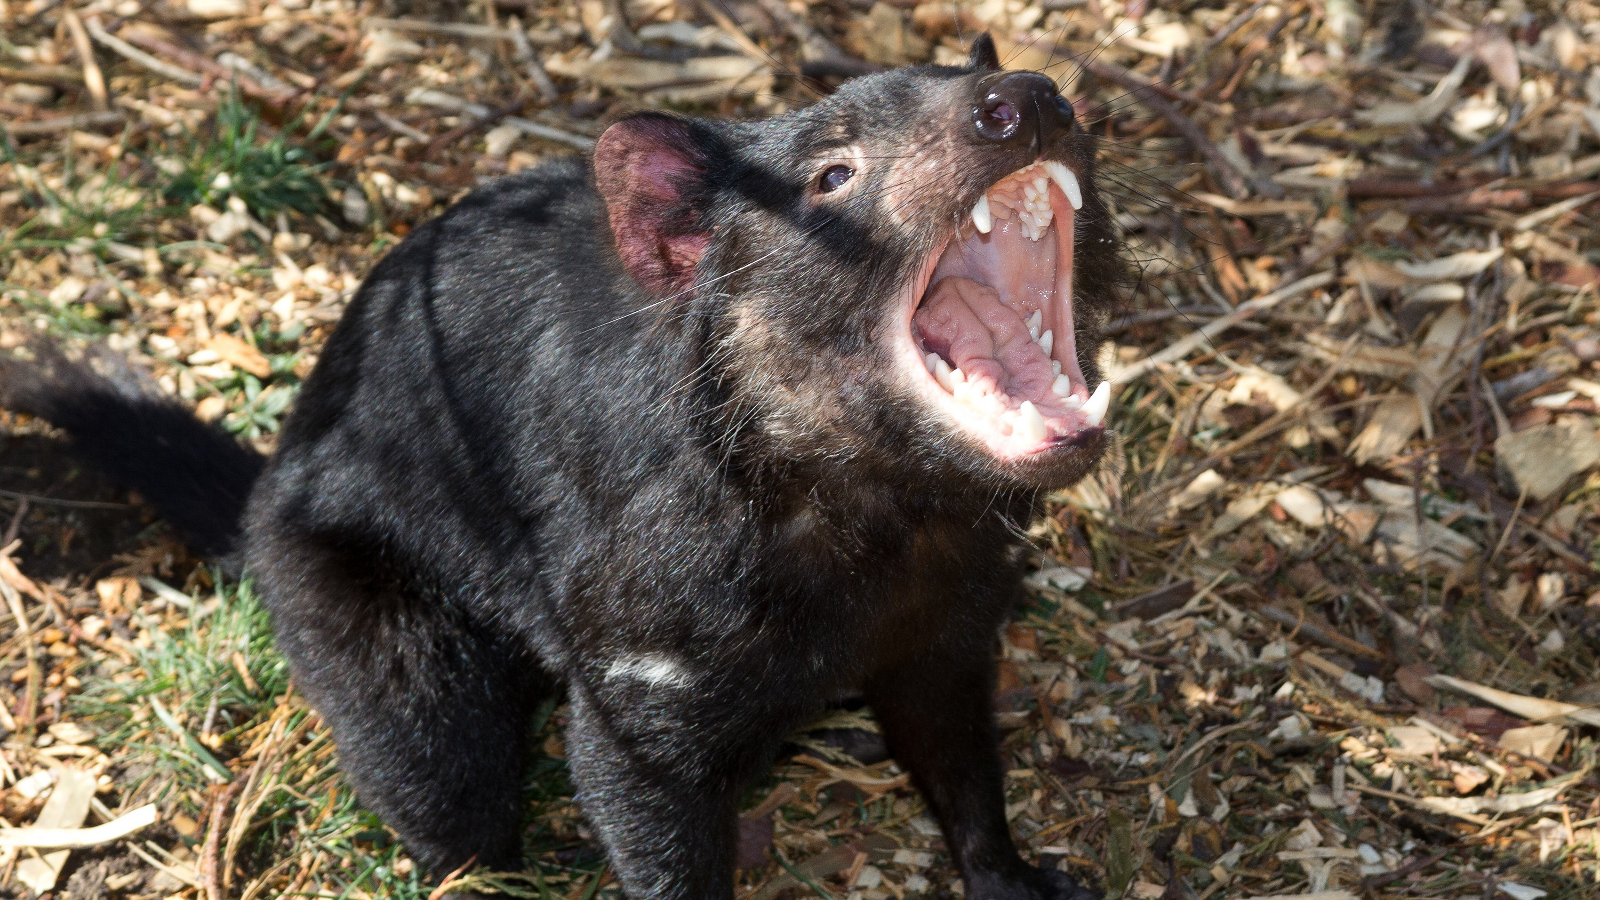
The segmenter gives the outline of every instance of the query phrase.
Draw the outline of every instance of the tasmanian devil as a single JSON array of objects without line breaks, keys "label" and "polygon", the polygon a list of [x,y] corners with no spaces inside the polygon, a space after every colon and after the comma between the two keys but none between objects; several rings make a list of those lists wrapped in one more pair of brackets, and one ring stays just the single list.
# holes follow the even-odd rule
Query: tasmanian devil
[{"label": "tasmanian devil", "polygon": [[1093,358],[1121,269],[1106,208],[1093,187],[1095,144],[1047,76],[1003,71],[986,36],[963,67],[916,67],[855,79],[813,106],[763,123],[726,123],[640,112],[610,126],[591,160],[555,162],[476,191],[412,234],[376,266],[323,350],[271,457],[262,462],[167,401],[129,395],[77,363],[8,363],[4,401],[60,424],[82,450],[156,503],[201,549],[241,552],[301,687],[332,728],[349,781],[431,871],[519,865],[520,789],[531,712],[560,682],[572,704],[566,744],[578,800],[629,897],[729,898],[740,789],[769,762],[782,736],[842,696],[864,697],[938,818],[971,899],[1092,897],[1064,874],[1025,864],[1007,831],[992,703],[996,630],[1018,599],[1021,535],[1042,493],[1084,477],[1103,453],[1108,393]]}]

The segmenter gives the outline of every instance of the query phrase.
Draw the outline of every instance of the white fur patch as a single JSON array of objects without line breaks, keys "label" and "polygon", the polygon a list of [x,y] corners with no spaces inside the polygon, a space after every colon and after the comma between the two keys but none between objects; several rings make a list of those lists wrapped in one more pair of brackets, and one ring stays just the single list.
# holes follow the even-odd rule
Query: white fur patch
[{"label": "white fur patch", "polygon": [[671,687],[685,687],[692,681],[691,676],[684,668],[668,656],[657,654],[645,654],[620,657],[612,662],[606,673],[606,680],[627,679],[641,681],[654,686]]}]

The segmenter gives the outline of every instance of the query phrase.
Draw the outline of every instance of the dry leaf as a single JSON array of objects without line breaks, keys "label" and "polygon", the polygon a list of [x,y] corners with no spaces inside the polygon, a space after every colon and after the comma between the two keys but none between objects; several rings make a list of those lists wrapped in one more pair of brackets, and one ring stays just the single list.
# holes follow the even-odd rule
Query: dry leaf
[{"label": "dry leaf", "polygon": [[258,350],[241,340],[225,333],[216,333],[204,344],[222,360],[259,378],[267,378],[271,373],[270,363]]},{"label": "dry leaf", "polygon": [[1404,392],[1392,392],[1375,409],[1367,425],[1351,442],[1346,452],[1356,464],[1361,465],[1389,458],[1401,450],[1422,425],[1424,416],[1419,402],[1413,394]]},{"label": "dry leaf", "polygon": [[1568,730],[1559,726],[1550,724],[1543,724],[1525,727],[1509,729],[1502,733],[1498,742],[1504,749],[1547,762],[1553,761],[1568,737]]}]

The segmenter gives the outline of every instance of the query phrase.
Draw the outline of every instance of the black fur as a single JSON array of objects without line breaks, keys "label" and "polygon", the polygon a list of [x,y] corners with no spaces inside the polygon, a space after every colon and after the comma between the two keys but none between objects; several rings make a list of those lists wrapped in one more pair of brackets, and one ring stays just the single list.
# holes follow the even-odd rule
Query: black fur
[{"label": "black fur", "polygon": [[[787,732],[839,698],[862,693],[940,820],[973,900],[1090,897],[1066,876],[1025,865],[1007,833],[992,705],[995,632],[1018,598],[1019,538],[1043,490],[1076,481],[1096,463],[1104,441],[1096,431],[1028,466],[1002,467],[899,387],[882,347],[901,287],[994,180],[1030,162],[1034,154],[972,137],[972,97],[994,54],[988,44],[971,69],[915,68],[859,79],[811,108],[763,124],[694,122],[656,115],[621,121],[601,141],[595,170],[563,161],[479,190],[415,232],[376,266],[327,345],[249,502],[243,549],[299,683],[335,731],[343,767],[362,797],[437,875],[468,861],[509,869],[520,865],[518,800],[528,715],[556,680],[567,685],[572,713],[567,742],[578,800],[632,898],[730,898],[738,797]],[[39,410],[76,434],[133,445],[154,429],[195,443],[198,453],[168,441],[152,452],[199,455],[191,470],[230,487],[254,478],[256,462],[160,407],[113,410],[96,388],[69,380]],[[1086,204],[1078,216],[1076,306],[1083,370],[1096,383],[1093,353],[1120,266],[1103,205],[1092,190],[1093,141],[1076,126],[1051,149],[1085,174]],[[229,536],[239,493],[220,492],[209,521],[171,481],[143,457],[109,467],[153,498],[188,532],[212,522],[213,546]],[[817,194],[818,172],[849,145],[858,181],[839,203]]]},{"label": "black fur", "polygon": [[245,503],[264,463],[260,454],[196,420],[192,411],[146,384],[119,359],[99,352],[82,361],[71,360],[42,342],[29,348],[30,362],[0,356],[0,407],[40,417],[74,436],[74,450],[98,468],[150,500],[195,551],[207,556],[221,556],[230,550],[238,534]]}]

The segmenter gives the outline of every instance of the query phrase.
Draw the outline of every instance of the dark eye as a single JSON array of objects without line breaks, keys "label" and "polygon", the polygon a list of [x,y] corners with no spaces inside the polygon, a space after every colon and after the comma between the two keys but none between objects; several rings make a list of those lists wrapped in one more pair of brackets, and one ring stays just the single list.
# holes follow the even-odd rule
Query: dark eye
[{"label": "dark eye", "polygon": [[819,180],[818,188],[821,193],[827,193],[835,191],[844,186],[854,176],[854,169],[844,165],[833,165],[824,170]]}]

